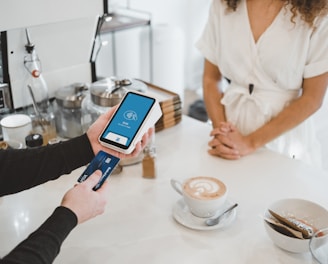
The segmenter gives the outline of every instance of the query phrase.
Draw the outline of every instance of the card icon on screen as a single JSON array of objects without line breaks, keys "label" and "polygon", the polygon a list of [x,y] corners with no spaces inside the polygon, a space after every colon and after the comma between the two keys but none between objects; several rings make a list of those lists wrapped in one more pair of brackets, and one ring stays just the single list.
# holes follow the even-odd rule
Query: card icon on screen
[{"label": "card icon on screen", "polygon": [[138,117],[136,112],[132,110],[129,110],[124,113],[124,118],[128,120],[132,120],[134,121],[138,120]]}]

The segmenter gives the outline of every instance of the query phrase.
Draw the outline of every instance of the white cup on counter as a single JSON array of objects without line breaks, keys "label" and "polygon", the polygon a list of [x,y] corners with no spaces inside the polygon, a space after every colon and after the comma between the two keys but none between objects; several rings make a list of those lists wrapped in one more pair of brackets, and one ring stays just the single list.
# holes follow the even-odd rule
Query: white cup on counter
[{"label": "white cup on counter", "polygon": [[27,115],[23,114],[13,114],[5,117],[0,121],[1,127],[2,125],[3,140],[6,141],[15,141],[21,143],[25,148],[25,137],[32,132],[32,122],[31,118]]},{"label": "white cup on counter", "polygon": [[206,218],[211,217],[221,210],[226,201],[227,197],[228,190],[226,186],[222,181],[214,177],[202,176],[197,177],[189,178],[182,182],[182,183],[174,179],[171,179],[171,184],[175,191],[182,195],[185,203],[189,208],[192,214],[198,217]]}]

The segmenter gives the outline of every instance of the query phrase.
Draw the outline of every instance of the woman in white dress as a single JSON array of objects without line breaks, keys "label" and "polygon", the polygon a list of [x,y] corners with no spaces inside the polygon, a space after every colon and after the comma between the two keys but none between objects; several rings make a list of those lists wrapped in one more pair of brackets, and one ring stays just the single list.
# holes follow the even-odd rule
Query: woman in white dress
[{"label": "woman in white dress", "polygon": [[[281,0],[212,0],[208,20],[197,46],[205,58],[203,80],[203,94],[207,112],[213,126],[209,143],[210,148],[209,153],[228,159],[238,159],[253,152],[263,146],[296,159],[300,159],[312,164],[320,164],[320,147],[316,139],[312,122],[310,116],[319,109],[323,101],[328,84],[328,4],[326,0],[307,0],[301,1]],[[224,80],[228,80],[228,85],[224,85]]]}]

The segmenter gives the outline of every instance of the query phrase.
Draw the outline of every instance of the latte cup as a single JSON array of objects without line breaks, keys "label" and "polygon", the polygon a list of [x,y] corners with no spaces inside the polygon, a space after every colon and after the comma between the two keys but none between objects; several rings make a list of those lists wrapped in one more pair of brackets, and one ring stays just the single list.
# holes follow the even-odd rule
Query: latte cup
[{"label": "latte cup", "polygon": [[183,196],[184,201],[187,206],[192,214],[198,217],[206,218],[214,216],[218,212],[223,209],[223,205],[225,204],[227,197],[228,190],[226,186],[222,181],[214,177],[202,176],[197,177],[189,178],[182,182],[182,183],[174,179],[171,179],[171,184],[174,190]]}]

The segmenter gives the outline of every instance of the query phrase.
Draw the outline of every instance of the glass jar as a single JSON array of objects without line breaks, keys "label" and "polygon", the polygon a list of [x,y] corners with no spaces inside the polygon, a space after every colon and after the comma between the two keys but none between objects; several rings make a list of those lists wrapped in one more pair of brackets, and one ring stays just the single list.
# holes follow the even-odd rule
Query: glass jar
[{"label": "glass jar", "polygon": [[82,110],[81,108],[82,102],[86,95],[86,91],[88,90],[88,86],[83,83],[75,83],[73,84],[62,88],[56,91],[55,97],[56,97],[57,108],[56,113],[56,127],[59,135],[64,138],[73,138],[83,134],[82,121]]},{"label": "glass jar", "polygon": [[24,112],[31,117],[32,121],[32,127],[33,133],[40,134],[43,136],[44,145],[46,145],[50,139],[57,137],[55,122],[55,117],[54,112],[49,100],[48,89],[47,84],[43,76],[42,71],[41,62],[35,49],[35,46],[30,41],[27,29],[26,30],[27,45],[25,45],[26,53],[24,57],[25,78],[23,90],[24,92],[24,99],[26,100],[24,103]]},{"label": "glass jar", "polygon": [[144,93],[147,89],[147,85],[140,81],[132,79],[125,78],[109,77],[111,78],[106,78],[91,84],[89,91],[85,97],[82,102],[82,123],[83,131],[86,132],[89,127],[99,116],[107,111],[112,107],[118,104],[124,96],[128,90],[136,90]]}]

